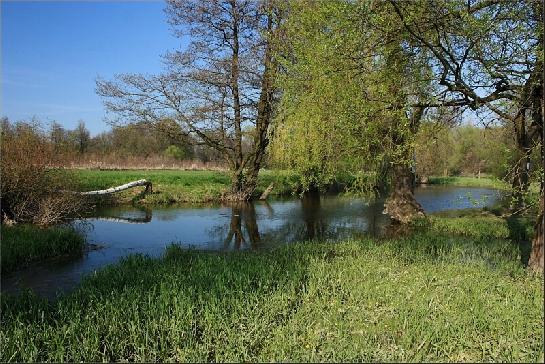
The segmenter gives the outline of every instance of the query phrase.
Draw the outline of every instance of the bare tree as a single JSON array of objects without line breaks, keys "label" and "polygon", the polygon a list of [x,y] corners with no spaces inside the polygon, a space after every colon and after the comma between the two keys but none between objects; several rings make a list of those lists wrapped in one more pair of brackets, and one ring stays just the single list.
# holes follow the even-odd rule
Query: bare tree
[{"label": "bare tree", "polygon": [[[268,132],[272,117],[275,91],[273,85],[277,64],[273,56],[273,47],[277,38],[281,12],[276,8],[271,0],[259,2],[248,0],[168,0],[165,10],[175,35],[181,38],[190,36],[190,45],[184,50],[167,54],[165,58],[165,73],[155,76],[132,74],[119,75],[115,81],[97,80],[97,93],[103,97],[107,109],[114,114],[117,120],[155,123],[168,118],[176,121],[183,127],[184,133],[193,137],[197,144],[206,145],[220,152],[232,171],[232,188],[227,198],[233,200],[247,200],[251,198],[256,186],[258,174],[268,142]],[[251,140],[246,151],[242,144],[245,139]]]},{"label": "bare tree", "polygon": [[78,151],[80,154],[84,154],[87,150],[89,147],[90,139],[90,135],[89,131],[86,127],[84,122],[80,120],[78,123],[78,125],[74,131],[74,136],[76,144]]}]

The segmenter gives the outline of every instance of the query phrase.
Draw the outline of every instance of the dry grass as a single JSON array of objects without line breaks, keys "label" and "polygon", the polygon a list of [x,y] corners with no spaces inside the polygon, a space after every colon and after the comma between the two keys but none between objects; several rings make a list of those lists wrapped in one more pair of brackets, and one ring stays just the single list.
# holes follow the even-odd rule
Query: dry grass
[{"label": "dry grass", "polygon": [[225,171],[228,169],[221,163],[212,161],[206,162],[196,159],[192,160],[178,160],[164,156],[158,155],[148,157],[128,156],[123,157],[112,155],[107,156],[90,154],[78,157],[72,157],[55,166],[70,169],[88,169],[111,170],[131,170],[138,169],[161,170],[202,170]]}]

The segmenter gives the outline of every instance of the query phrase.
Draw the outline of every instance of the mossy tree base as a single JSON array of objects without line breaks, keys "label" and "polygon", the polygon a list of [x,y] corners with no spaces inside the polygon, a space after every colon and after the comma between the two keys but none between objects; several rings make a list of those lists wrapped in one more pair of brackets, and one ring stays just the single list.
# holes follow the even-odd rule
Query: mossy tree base
[{"label": "mossy tree base", "polygon": [[395,165],[393,169],[394,174],[393,187],[393,191],[385,203],[384,213],[388,214],[395,223],[407,224],[416,219],[425,217],[424,211],[420,204],[416,200],[414,196],[414,175],[406,164]]}]

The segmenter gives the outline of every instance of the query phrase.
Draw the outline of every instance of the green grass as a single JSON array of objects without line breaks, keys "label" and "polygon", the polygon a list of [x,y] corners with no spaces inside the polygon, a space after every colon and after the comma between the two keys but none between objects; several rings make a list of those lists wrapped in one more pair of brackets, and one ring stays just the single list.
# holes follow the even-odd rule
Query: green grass
[{"label": "green grass", "polygon": [[172,245],[162,259],[155,259],[136,255],[87,277],[76,291],[50,303],[30,295],[2,296],[1,361],[278,361],[489,361],[530,362],[543,361],[544,344],[543,277],[529,274],[519,262],[519,248],[508,239],[511,234],[508,223],[492,217],[465,219],[433,217],[425,230],[401,238],[378,241],[368,240],[337,243],[300,243],[287,245],[270,251],[222,253],[191,252]]},{"label": "green grass", "polygon": [[2,272],[7,272],[25,265],[29,263],[47,258],[68,254],[73,254],[82,252],[84,245],[84,237],[71,228],[65,227],[40,228],[32,225],[17,225],[11,226],[1,225],[1,268]]},{"label": "green grass", "polygon": [[[228,191],[230,187],[229,172],[209,171],[161,170],[74,170],[75,175],[80,184],[82,190],[92,190],[103,189],[124,184],[128,182],[144,178],[153,182],[153,194],[141,195],[142,189],[132,189],[115,195],[115,202],[120,203],[135,201],[145,204],[158,205],[177,203],[190,203],[213,202],[220,200],[222,194]],[[276,196],[295,194],[301,187],[300,178],[296,173],[283,170],[261,170],[255,195],[259,196],[268,186],[271,182],[275,185],[271,195]],[[458,186],[479,187],[486,187],[502,189],[509,189],[508,185],[501,180],[489,178],[457,177],[429,177],[430,184],[445,184]],[[339,176],[337,183],[348,188],[354,181],[353,176]]]},{"label": "green grass", "polygon": [[[228,172],[206,171],[147,170],[109,170],[105,171],[95,170],[74,170],[75,174],[80,183],[82,190],[92,190],[103,189],[144,178],[152,181],[154,193],[144,196],[140,195],[140,189],[134,189],[118,194],[118,202],[126,202],[136,199],[141,203],[148,204],[164,204],[188,202],[193,203],[218,201],[223,193],[230,189],[230,178]],[[286,195],[297,189],[298,179],[296,175],[287,171],[272,171],[264,170],[260,172],[256,194],[257,196],[264,191],[272,181],[275,185],[271,195]]]},{"label": "green grass", "polygon": [[429,184],[448,185],[470,187],[484,187],[500,189],[505,190],[509,189],[510,187],[506,182],[496,178],[484,177],[479,178],[473,177],[466,177],[459,176],[455,177],[429,177]]}]

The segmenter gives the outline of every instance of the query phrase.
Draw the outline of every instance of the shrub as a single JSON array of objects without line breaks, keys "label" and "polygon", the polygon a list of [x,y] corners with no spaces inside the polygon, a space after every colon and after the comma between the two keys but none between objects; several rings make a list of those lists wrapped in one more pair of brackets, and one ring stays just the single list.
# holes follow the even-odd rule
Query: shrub
[{"label": "shrub", "polygon": [[171,145],[164,150],[164,155],[171,158],[178,160],[180,160],[184,159],[185,155],[185,153],[182,149],[175,145]]},{"label": "shrub", "polygon": [[37,123],[17,123],[12,127],[6,120],[2,125],[0,171],[1,169],[1,178],[0,182],[1,194],[2,219],[7,218],[16,222],[23,222],[41,225],[48,225],[60,222],[81,212],[86,204],[84,198],[77,194],[65,192],[76,190],[76,185],[69,171],[50,169],[56,157],[51,145]]}]

